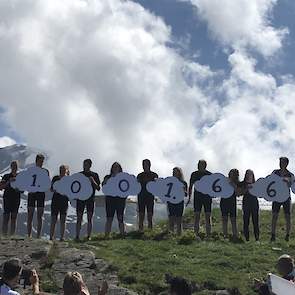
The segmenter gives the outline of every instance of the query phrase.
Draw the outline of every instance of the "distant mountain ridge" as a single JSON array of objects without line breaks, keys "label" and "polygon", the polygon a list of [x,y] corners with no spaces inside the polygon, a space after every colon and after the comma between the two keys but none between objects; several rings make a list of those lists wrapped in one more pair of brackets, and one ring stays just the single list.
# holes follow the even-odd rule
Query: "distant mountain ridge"
[{"label": "distant mountain ridge", "polygon": [[25,145],[19,144],[13,144],[15,145],[8,146],[1,148],[0,149],[0,175],[7,173],[10,169],[10,165],[11,161],[16,160],[20,161],[19,162],[19,167],[21,170],[27,168],[32,165],[35,161],[35,158],[36,154],[41,153],[45,156],[45,163],[49,158],[48,153],[47,153],[36,148],[32,148]]}]

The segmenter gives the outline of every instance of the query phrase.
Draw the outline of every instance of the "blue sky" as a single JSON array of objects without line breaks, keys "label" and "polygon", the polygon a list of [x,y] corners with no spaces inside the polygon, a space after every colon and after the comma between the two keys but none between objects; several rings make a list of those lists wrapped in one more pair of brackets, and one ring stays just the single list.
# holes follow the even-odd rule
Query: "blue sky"
[{"label": "blue sky", "polygon": [[[196,9],[191,3],[171,0],[135,0],[140,4],[157,15],[163,18],[166,23],[171,27],[172,33],[177,39],[181,39],[185,36],[190,36],[189,49],[182,53],[192,57],[194,53],[198,53],[197,61],[202,64],[209,65],[214,70],[222,70],[229,71],[228,56],[217,41],[210,37],[206,23],[197,16]],[[284,27],[289,27],[289,35],[285,41],[283,50],[278,55],[274,64],[270,63],[259,55],[256,56],[259,62],[258,69],[268,72],[275,76],[279,77],[280,75],[295,74],[295,61],[294,57],[295,47],[295,1],[291,0],[279,0],[275,6],[273,11],[273,15],[271,19],[273,26],[277,28]]]}]

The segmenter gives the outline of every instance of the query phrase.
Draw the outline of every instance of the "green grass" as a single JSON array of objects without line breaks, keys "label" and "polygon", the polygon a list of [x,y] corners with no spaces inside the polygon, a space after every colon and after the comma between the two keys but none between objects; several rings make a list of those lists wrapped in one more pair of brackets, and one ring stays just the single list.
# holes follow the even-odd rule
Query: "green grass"
[{"label": "green grass", "polygon": [[[193,232],[189,230],[184,232],[183,236],[179,238],[167,233],[165,222],[161,222],[153,231],[146,231],[142,234],[135,232],[129,233],[125,239],[120,239],[118,235],[113,235],[111,239],[105,240],[101,234],[96,236],[90,241],[85,243],[96,247],[96,256],[107,260],[111,265],[112,270],[116,270],[122,285],[141,294],[159,294],[168,290],[165,281],[165,274],[168,273],[175,276],[180,276],[198,284],[204,290],[197,294],[211,294],[209,290],[238,288],[241,294],[255,294],[252,287],[254,278],[264,279],[268,272],[276,272],[274,265],[279,255],[287,253],[295,257],[295,240],[293,235],[288,243],[284,241],[284,220],[282,212],[278,221],[277,234],[277,242],[269,243],[270,231],[271,211],[261,211],[260,219],[261,239],[260,243],[255,242],[252,233],[250,242],[245,242],[242,238],[235,243],[228,240],[224,240],[220,234],[221,230],[220,211],[216,208],[213,212],[213,236],[212,240],[195,241]],[[185,222],[192,222],[193,214],[190,210],[185,217]],[[238,219],[239,230],[243,229],[241,213],[239,210]],[[73,246],[78,247],[83,244],[72,242]],[[200,232],[204,232],[204,224],[202,224]]]}]

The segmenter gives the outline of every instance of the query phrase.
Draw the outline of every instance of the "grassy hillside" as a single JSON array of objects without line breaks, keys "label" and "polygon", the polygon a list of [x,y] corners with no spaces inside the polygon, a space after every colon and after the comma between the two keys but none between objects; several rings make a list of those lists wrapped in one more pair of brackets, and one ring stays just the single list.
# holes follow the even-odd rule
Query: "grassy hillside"
[{"label": "grassy hillside", "polygon": [[[250,242],[245,242],[242,236],[236,243],[229,240],[224,240],[221,234],[221,218],[219,209],[213,209],[213,234],[211,240],[196,241],[192,230],[186,230],[181,238],[166,233],[166,222],[160,222],[153,231],[146,231],[142,234],[135,232],[130,232],[124,240],[115,234],[109,240],[105,240],[102,235],[96,235],[92,240],[85,243],[94,247],[97,257],[105,259],[111,263],[112,268],[118,271],[121,284],[128,288],[136,291],[140,294],[159,294],[166,291],[165,277],[166,273],[183,277],[198,284],[202,290],[199,294],[213,294],[210,290],[238,288],[241,294],[255,294],[252,287],[254,278],[264,278],[268,272],[276,272],[274,267],[277,257],[285,253],[295,256],[295,241],[293,233],[288,243],[284,241],[284,221],[283,212],[281,212],[277,232],[277,242],[269,243],[270,231],[271,211],[261,211],[260,219],[261,241],[256,243],[252,234]],[[185,217],[185,224],[191,224],[193,220],[193,211],[188,211]],[[239,210],[238,217],[239,230],[242,230],[242,214]],[[85,245],[84,243],[72,243],[77,247]],[[204,233],[204,223],[200,230]]]}]

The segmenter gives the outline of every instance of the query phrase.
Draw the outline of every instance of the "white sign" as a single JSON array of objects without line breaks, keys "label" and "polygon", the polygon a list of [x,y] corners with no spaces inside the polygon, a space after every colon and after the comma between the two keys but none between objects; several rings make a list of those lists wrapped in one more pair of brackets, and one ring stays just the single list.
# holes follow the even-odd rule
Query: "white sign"
[{"label": "white sign", "polygon": [[272,274],[269,274],[270,286],[271,292],[277,295],[294,295],[295,293],[295,284],[287,280]]},{"label": "white sign", "polygon": [[141,186],[140,184],[137,180],[135,176],[124,172],[119,172],[116,176],[112,177],[109,178],[106,184],[102,186],[102,190],[105,195],[109,196],[125,198],[131,195],[134,196],[138,194],[141,190]]},{"label": "white sign", "polygon": [[285,202],[290,196],[290,190],[288,185],[285,180],[281,177],[274,173],[264,178],[261,178],[256,181],[249,190],[249,192],[253,195],[257,197],[263,198],[268,201]]},{"label": "white sign", "polygon": [[215,174],[207,175],[203,176],[202,178],[194,183],[195,189],[199,192],[209,195],[211,197],[224,198],[228,198],[232,196],[234,192],[234,187],[230,184],[229,179],[222,174],[220,173],[213,173]]},{"label": "white sign", "polygon": [[39,192],[45,192],[49,190],[51,186],[51,181],[47,170],[46,169],[35,166],[34,166],[24,170],[17,175],[15,181],[11,182],[11,187],[15,189],[17,189],[21,191],[26,191],[30,193]]},{"label": "white sign", "polygon": [[169,201],[170,203],[177,204],[183,201],[185,196],[184,185],[179,179],[173,176],[165,178],[157,178],[156,180],[148,182],[146,186],[148,192],[158,197],[165,203]]},{"label": "white sign", "polygon": [[86,200],[90,198],[93,192],[93,190],[91,182],[88,177],[81,173],[76,173],[69,176],[65,176],[60,179],[53,184],[53,190],[62,195],[66,195],[69,199],[70,200],[78,199],[81,200]]}]

